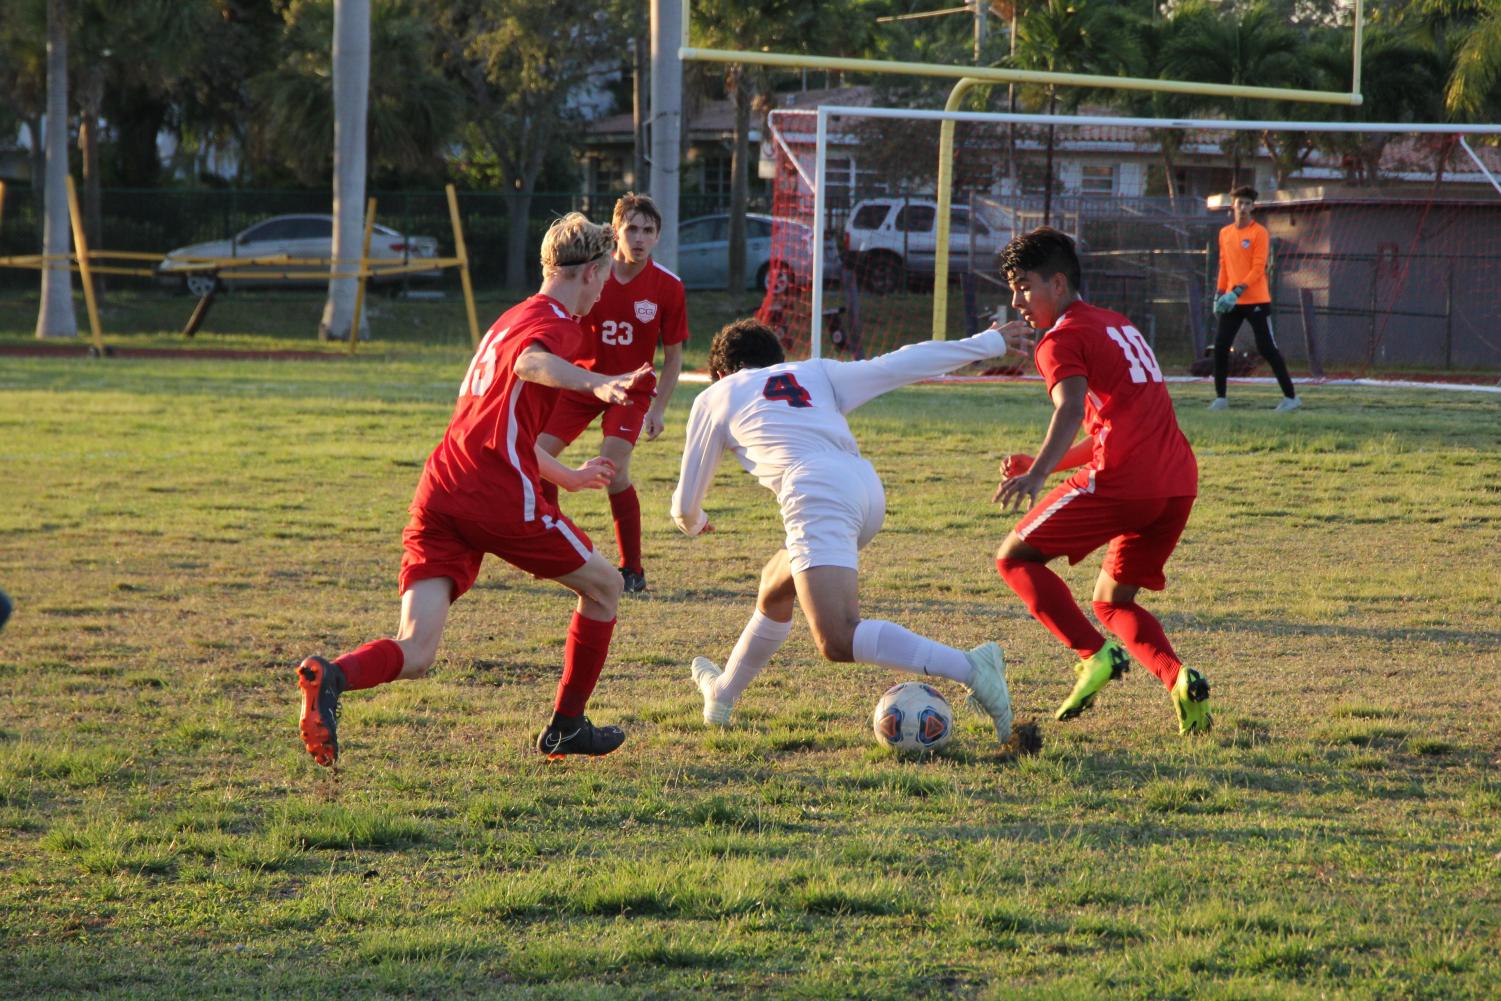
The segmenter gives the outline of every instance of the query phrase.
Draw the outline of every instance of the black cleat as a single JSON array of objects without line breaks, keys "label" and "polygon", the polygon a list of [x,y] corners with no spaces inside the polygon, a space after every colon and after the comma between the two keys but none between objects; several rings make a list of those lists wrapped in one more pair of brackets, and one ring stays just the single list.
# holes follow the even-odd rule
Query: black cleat
[{"label": "black cleat", "polygon": [[541,731],[537,740],[537,749],[552,761],[571,755],[602,756],[608,754],[620,746],[626,737],[618,726],[595,727],[586,716],[559,718]]},{"label": "black cleat", "polygon": [[620,572],[623,579],[625,593],[637,593],[646,591],[646,580],[643,571],[621,567]]}]

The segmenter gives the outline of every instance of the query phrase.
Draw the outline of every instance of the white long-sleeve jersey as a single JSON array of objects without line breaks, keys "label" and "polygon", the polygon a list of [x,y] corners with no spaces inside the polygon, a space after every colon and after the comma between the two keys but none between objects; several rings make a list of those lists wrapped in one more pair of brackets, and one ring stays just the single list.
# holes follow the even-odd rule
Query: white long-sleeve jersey
[{"label": "white long-sleeve jersey", "polygon": [[745,470],[780,498],[785,472],[829,453],[860,454],[844,415],[892,389],[944,374],[974,362],[1006,354],[1005,336],[992,329],[962,340],[922,342],[872,359],[848,362],[814,359],[740,371],[720,379],[699,395],[690,410],[679,480],[671,500],[672,519],[685,534],[698,535],[708,521],[702,505],[724,451],[732,451]]}]

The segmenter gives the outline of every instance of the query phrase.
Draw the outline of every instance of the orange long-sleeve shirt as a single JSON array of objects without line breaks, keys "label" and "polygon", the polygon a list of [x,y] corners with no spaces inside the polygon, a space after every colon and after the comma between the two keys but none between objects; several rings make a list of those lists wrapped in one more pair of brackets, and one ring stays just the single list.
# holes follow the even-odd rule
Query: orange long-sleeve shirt
[{"label": "orange long-sleeve shirt", "polygon": [[1221,292],[1228,291],[1237,285],[1245,285],[1245,291],[1239,296],[1238,304],[1249,305],[1270,302],[1266,271],[1269,249],[1269,234],[1263,226],[1253,221],[1247,227],[1239,228],[1233,223],[1222,228],[1219,233],[1219,270],[1216,288]]}]

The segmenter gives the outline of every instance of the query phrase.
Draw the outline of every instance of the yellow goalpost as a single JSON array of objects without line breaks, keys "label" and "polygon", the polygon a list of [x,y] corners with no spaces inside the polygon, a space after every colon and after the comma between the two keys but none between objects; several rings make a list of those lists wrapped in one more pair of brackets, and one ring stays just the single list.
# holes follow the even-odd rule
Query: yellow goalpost
[{"label": "yellow goalpost", "polygon": [[[956,112],[965,93],[973,86],[1012,83],[1145,91],[1236,98],[1357,106],[1362,103],[1361,74],[1364,0],[1356,0],[1354,9],[1352,87],[1350,92],[1325,91],[1066,73],[838,57],[808,56],[775,52],[728,50],[695,47],[690,44],[690,0],[681,0],[682,26],[679,55],[682,60],[759,65],[790,68],[951,78],[957,80],[943,110]],[[942,123],[938,170],[933,327],[934,339],[945,337],[947,312],[954,121],[946,118]],[[822,301],[821,289],[814,288],[815,305]]]}]

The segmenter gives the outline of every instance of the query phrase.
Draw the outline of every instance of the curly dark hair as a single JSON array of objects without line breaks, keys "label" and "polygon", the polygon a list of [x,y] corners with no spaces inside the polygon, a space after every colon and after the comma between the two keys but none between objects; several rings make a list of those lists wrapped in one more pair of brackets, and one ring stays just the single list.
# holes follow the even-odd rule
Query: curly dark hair
[{"label": "curly dark hair", "polygon": [[775,333],[768,327],[752,318],[745,318],[726,325],[712,339],[709,356],[710,376],[716,380],[744,369],[762,368],[786,361],[783,346]]},{"label": "curly dark hair", "polygon": [[1072,290],[1077,290],[1081,283],[1081,268],[1073,240],[1065,233],[1049,227],[1040,227],[1021,236],[1013,238],[999,254],[999,271],[1009,283],[1025,272],[1035,272],[1048,279],[1058,273],[1064,274]]},{"label": "curly dark hair", "polygon": [[1232,199],[1246,198],[1254,202],[1258,199],[1259,195],[1258,191],[1253,187],[1247,185],[1237,187],[1230,192]]}]

